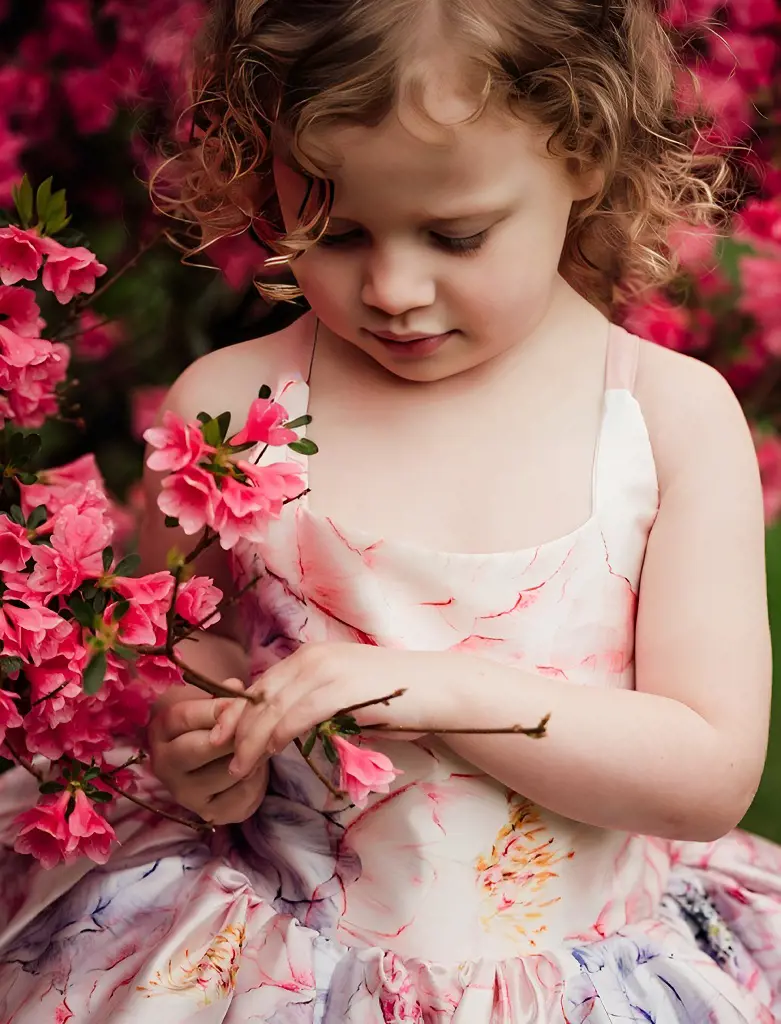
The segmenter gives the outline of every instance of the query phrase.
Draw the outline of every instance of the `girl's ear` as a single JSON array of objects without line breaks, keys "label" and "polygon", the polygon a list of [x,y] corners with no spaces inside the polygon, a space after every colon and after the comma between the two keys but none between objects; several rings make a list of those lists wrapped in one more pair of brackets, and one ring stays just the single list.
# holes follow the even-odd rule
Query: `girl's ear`
[{"label": "girl's ear", "polygon": [[590,199],[604,188],[605,180],[605,173],[601,167],[587,165],[571,156],[567,161],[567,169],[572,190],[573,201],[580,201]]}]

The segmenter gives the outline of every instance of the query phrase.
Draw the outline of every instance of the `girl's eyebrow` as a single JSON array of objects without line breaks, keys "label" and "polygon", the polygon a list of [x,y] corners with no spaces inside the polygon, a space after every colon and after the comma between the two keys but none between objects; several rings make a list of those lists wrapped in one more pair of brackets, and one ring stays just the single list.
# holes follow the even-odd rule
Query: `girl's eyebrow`
[{"label": "girl's eyebrow", "polygon": [[[497,208],[493,207],[463,213],[458,215],[445,217],[430,217],[420,214],[419,221],[429,227],[452,227],[460,224],[486,220],[493,222],[505,219],[512,212],[508,207]],[[356,220],[346,216],[332,215],[329,219],[332,224],[358,224]]]}]

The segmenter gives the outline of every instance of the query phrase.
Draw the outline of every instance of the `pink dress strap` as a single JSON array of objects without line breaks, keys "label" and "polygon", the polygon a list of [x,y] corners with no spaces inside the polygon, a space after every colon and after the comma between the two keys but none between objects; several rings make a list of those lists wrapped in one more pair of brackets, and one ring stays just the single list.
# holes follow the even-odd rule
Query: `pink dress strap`
[{"label": "pink dress strap", "polygon": [[607,362],[606,369],[606,389],[611,390],[626,390],[633,394],[638,364],[640,339],[617,325],[612,325],[608,340]]}]

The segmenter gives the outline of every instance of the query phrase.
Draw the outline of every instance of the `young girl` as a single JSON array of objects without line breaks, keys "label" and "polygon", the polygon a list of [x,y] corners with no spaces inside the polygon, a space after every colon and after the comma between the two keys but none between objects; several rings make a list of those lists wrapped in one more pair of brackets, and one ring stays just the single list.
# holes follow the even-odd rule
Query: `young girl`
[{"label": "young girl", "polygon": [[[746,421],[728,385],[707,365],[642,341],[609,322],[613,303],[670,275],[664,237],[677,222],[708,223],[723,176],[720,162],[685,148],[687,124],[674,115],[670,46],[648,0],[216,0],[202,63],[204,131],[196,138],[179,208],[199,221],[207,238],[252,224],[289,263],[309,309],[283,333],[217,351],[191,366],[170,391],[167,406],[186,417],[229,409],[241,423],[261,384],[271,384],[292,418],[310,412],[320,452],[307,467],[310,493],[271,525],[262,543],[241,542],[231,567],[211,548],[198,567],[230,592],[262,573],[240,609],[190,645],[185,660],[210,677],[240,681],[266,697],[258,707],[181,688],[161,701],[149,730],[154,771],[178,801],[220,827],[207,838],[124,805],[115,824],[123,843],[105,869],[82,863],[48,873],[7,852],[1,865],[6,924],[0,942],[0,1018],[9,1024],[116,1022],[567,1024],[770,1024],[781,1009],[781,852],[736,830],[763,770],[771,676],[759,473]],[[304,762],[292,741],[339,709],[402,689],[403,697],[358,715],[417,731],[366,735],[401,773],[362,810],[332,796]],[[164,569],[167,549],[192,542],[166,529],[154,503],[160,478],[150,473],[144,568]],[[531,726],[550,714],[546,737],[445,731]],[[6,775],[4,812],[25,782]]]}]

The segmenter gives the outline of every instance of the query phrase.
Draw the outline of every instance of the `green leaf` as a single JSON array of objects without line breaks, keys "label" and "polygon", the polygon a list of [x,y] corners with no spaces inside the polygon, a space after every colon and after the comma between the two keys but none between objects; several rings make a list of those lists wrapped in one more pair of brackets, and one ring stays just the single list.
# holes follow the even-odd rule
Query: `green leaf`
[{"label": "green leaf", "polygon": [[93,629],[95,618],[95,612],[92,605],[81,598],[77,595],[72,595],[67,602],[79,624],[88,629]]},{"label": "green leaf", "polygon": [[330,737],[324,734],[321,736],[324,753],[326,757],[330,762],[335,764],[338,763],[338,755]]},{"label": "green leaf", "polygon": [[288,445],[289,448],[299,453],[307,456],[316,454],[319,450],[316,444],[308,438],[302,438],[297,441],[290,442]]},{"label": "green leaf", "polygon": [[3,603],[24,609],[28,609],[29,605],[22,600],[16,599],[6,598]]},{"label": "green leaf", "polygon": [[66,203],[66,195],[65,190],[58,190],[50,198],[47,208],[47,214],[44,227],[47,234],[52,235],[63,229],[69,223],[70,219],[67,214]]},{"label": "green leaf", "polygon": [[17,474],[17,479],[22,483],[26,485],[34,484],[38,482],[38,478],[35,473],[25,472],[21,472]]},{"label": "green leaf", "polygon": [[341,715],[331,719],[339,734],[349,736],[359,735],[361,730],[354,717],[350,715]]},{"label": "green leaf", "polygon": [[90,781],[95,778],[100,774],[100,768],[96,766],[92,766],[86,770],[83,776],[83,781]]},{"label": "green leaf", "polygon": [[28,459],[33,458],[40,450],[42,446],[42,439],[40,434],[33,432],[23,436],[20,448],[20,452],[23,458]]},{"label": "green leaf", "polygon": [[46,521],[47,517],[47,511],[46,506],[42,504],[35,507],[30,514],[26,524],[29,529],[35,529]]},{"label": "green leaf", "polygon": [[165,516],[164,522],[166,527],[171,528],[175,528],[179,526],[179,522],[178,518],[170,516]]},{"label": "green leaf", "polygon": [[33,217],[33,207],[34,199],[32,186],[27,175],[25,174],[20,185],[13,188],[13,199],[23,227],[28,228],[31,224]]},{"label": "green leaf", "polygon": [[88,584],[82,587],[82,593],[85,598],[90,601],[95,597],[98,592],[96,587],[92,584]]},{"label": "green leaf", "polygon": [[99,803],[108,803],[114,799],[114,794],[93,787],[88,794],[89,798],[94,802]]},{"label": "green leaf", "polygon": [[128,611],[130,607],[130,602],[124,598],[122,601],[118,602],[113,611],[113,620],[116,622],[120,621]]},{"label": "green leaf", "polygon": [[202,424],[206,424],[210,422],[212,418],[208,413],[202,411],[197,414],[197,418]]},{"label": "green leaf", "polygon": [[227,435],[230,425],[231,417],[231,413],[227,411],[220,414],[216,419],[219,428],[220,436],[220,444],[224,441]]},{"label": "green leaf", "polygon": [[49,177],[39,186],[36,196],[36,211],[39,222],[45,223],[48,216],[49,207],[52,196],[52,187],[53,177]]},{"label": "green leaf", "polygon": [[96,614],[100,616],[104,612],[108,602],[108,597],[105,591],[100,591],[93,600],[93,607]]},{"label": "green leaf", "polygon": [[267,385],[263,385],[259,390],[258,394],[258,398],[263,399],[269,399],[272,394],[271,388]]},{"label": "green leaf", "polygon": [[72,218],[64,214],[51,217],[46,226],[47,233],[51,236],[57,235],[61,231],[70,223]]},{"label": "green leaf", "polygon": [[112,649],[116,655],[128,661],[135,661],[139,656],[138,652],[135,649],[120,643],[115,643]]},{"label": "green leaf", "polygon": [[124,557],[118,564],[115,570],[116,575],[124,577],[131,576],[141,564],[141,559],[140,555],[133,553]]},{"label": "green leaf", "polygon": [[0,668],[4,675],[11,675],[21,670],[24,663],[20,657],[6,657],[0,658]]},{"label": "green leaf", "polygon": [[100,689],[104,679],[107,666],[107,657],[105,652],[101,651],[94,655],[87,667],[84,673],[83,680],[83,689],[86,694],[93,695],[97,693]]},{"label": "green leaf", "polygon": [[317,728],[313,728],[310,732],[302,748],[303,757],[304,756],[308,758],[312,751],[318,735]]},{"label": "green leaf", "polygon": [[215,448],[219,446],[222,440],[222,437],[219,423],[217,419],[212,418],[207,422],[202,424],[202,434],[207,444]]},{"label": "green leaf", "polygon": [[15,524],[24,526],[26,525],[26,521],[21,509],[18,505],[13,505],[10,510],[10,517]]},{"label": "green leaf", "polygon": [[312,418],[310,415],[306,414],[284,424],[284,427],[290,429],[295,429],[301,426],[305,426],[311,424]]},{"label": "green leaf", "polygon": [[104,572],[108,572],[112,564],[114,556],[113,549],[109,546],[102,551],[102,563]]},{"label": "green leaf", "polygon": [[62,784],[55,781],[48,781],[39,785],[39,791],[41,794],[48,795],[59,793],[63,791],[66,787]]}]

